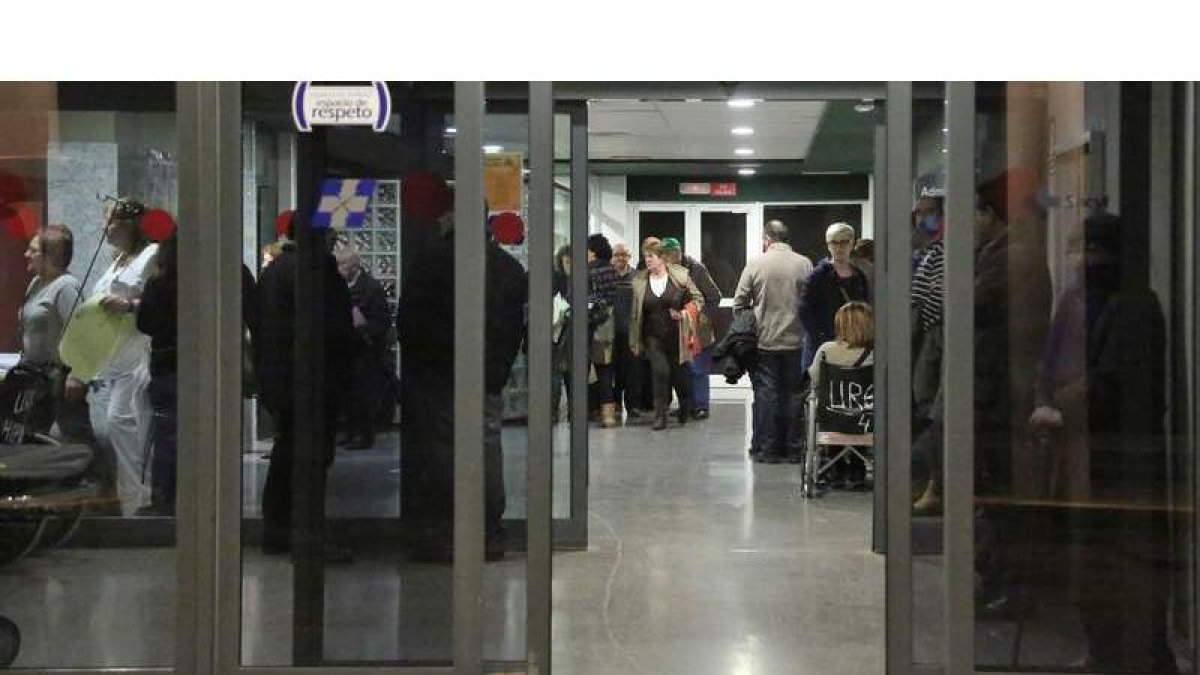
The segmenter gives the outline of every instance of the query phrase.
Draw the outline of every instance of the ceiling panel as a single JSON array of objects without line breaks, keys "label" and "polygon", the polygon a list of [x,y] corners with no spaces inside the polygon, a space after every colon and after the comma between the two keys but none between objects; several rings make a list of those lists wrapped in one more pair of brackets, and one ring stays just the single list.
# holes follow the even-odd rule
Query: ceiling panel
[{"label": "ceiling panel", "polygon": [[[732,162],[751,164],[757,161],[802,160],[807,154],[826,107],[823,101],[760,101],[751,108],[733,108],[720,101],[647,101],[598,99],[589,101],[589,157],[595,160],[728,160]],[[747,136],[735,136],[730,132],[735,125],[754,128],[754,134]],[[733,150],[744,147],[754,149],[754,155],[740,157]]]}]

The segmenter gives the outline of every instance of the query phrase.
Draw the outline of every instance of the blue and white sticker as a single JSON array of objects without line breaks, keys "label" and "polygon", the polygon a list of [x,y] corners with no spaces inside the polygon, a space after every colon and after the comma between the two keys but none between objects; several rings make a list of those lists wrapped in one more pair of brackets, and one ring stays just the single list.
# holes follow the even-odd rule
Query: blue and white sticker
[{"label": "blue and white sticker", "polygon": [[358,229],[364,226],[370,201],[376,189],[376,179],[324,179],[322,186],[320,199],[312,220],[312,227],[318,229]]},{"label": "blue and white sticker", "polygon": [[385,81],[373,81],[368,85],[314,85],[309,81],[298,81],[293,89],[292,112],[297,129],[303,132],[310,132],[313,126],[370,126],[378,133],[386,129],[391,111],[390,93]]}]

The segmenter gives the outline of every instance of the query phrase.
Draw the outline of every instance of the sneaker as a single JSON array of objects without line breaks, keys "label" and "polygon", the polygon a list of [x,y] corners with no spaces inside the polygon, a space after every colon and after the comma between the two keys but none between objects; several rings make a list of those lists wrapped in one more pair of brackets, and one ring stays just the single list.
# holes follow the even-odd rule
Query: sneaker
[{"label": "sneaker", "polygon": [[698,408],[694,413],[693,417],[697,420],[705,420],[709,418],[709,410],[706,408]]}]

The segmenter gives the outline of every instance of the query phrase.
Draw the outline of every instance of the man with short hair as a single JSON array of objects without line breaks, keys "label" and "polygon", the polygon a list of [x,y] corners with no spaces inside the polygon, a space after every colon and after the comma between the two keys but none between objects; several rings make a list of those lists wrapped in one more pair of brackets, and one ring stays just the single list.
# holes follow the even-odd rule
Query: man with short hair
[{"label": "man with short hair", "polygon": [[753,309],[757,323],[758,361],[750,374],[754,391],[753,430],[750,454],[755,461],[778,463],[799,455],[802,432],[800,425],[803,401],[801,361],[804,332],[799,315],[799,307],[805,280],[814,267],[806,256],[795,253],[787,242],[789,231],[782,221],[772,220],[764,224],[763,239],[764,253],[750,262],[742,272],[734,299],[734,312]]},{"label": "man with short hair", "polygon": [[684,254],[680,242],[671,236],[662,240],[664,259],[669,263],[683,266],[687,269],[691,279],[704,297],[704,310],[701,314],[698,333],[703,349],[690,363],[692,405],[690,407],[696,419],[707,419],[709,415],[710,394],[708,377],[711,369],[713,344],[715,340],[713,323],[721,298],[721,292],[704,264],[688,255]]},{"label": "man with short hair", "polygon": [[350,293],[352,320],[355,336],[351,346],[352,353],[347,355],[352,364],[348,394],[345,398],[347,423],[347,448],[353,450],[370,448],[374,445],[375,417],[383,397],[393,322],[384,287],[362,266],[359,253],[351,247],[343,247],[334,252],[339,273],[346,282]]}]

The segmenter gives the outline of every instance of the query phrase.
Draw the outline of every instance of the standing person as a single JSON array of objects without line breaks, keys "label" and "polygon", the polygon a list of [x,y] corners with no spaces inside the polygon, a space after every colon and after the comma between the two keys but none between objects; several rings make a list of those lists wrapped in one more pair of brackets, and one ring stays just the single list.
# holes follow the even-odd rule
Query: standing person
[{"label": "standing person", "polygon": [[[22,348],[19,363],[35,367],[62,366],[58,353],[58,344],[80,296],[80,282],[67,272],[73,253],[73,235],[65,225],[50,223],[32,238],[25,253],[26,270],[34,276],[26,290],[24,302],[18,313],[18,323]],[[46,431],[56,418],[61,418],[64,404],[60,399],[62,392],[58,391],[44,401],[45,409],[34,411],[34,422],[39,431]]]},{"label": "standing person", "polygon": [[[635,355],[639,374],[640,406],[642,410],[653,410],[654,406],[652,375],[652,370],[649,360],[643,355]],[[661,245],[661,238],[650,236],[643,239],[639,251],[644,252],[649,245]],[[646,261],[643,252],[636,267],[638,272],[646,270]]]},{"label": "standing person", "polygon": [[645,354],[651,363],[655,418],[653,430],[665,429],[672,387],[681,392],[679,422],[684,425],[689,415],[689,375],[686,366],[692,355],[681,344],[686,337],[686,329],[682,328],[687,305],[694,304],[699,311],[703,311],[704,298],[690,278],[686,269],[666,262],[660,244],[652,243],[642,249],[646,270],[638,273],[633,282],[630,330],[630,350],[635,356]]},{"label": "standing person", "polygon": [[[104,473],[115,476],[115,488],[122,512],[127,517],[150,503],[150,489],[143,481],[145,456],[144,450],[150,423],[150,407],[146,397],[146,388],[149,381],[149,337],[131,329],[119,342],[105,363],[87,385],[90,422],[100,446]],[[150,262],[157,253],[158,246],[150,242],[141,229],[141,222],[146,210],[145,205],[130,199],[119,199],[107,206],[105,237],[116,253],[114,260],[92,287],[89,302],[97,302],[104,312],[114,316],[135,314],[149,272]],[[69,390],[77,391],[86,384],[72,378],[68,383]]]},{"label": "standing person", "polygon": [[613,267],[615,274],[614,317],[614,401],[618,409],[618,414],[623,410],[628,418],[639,418],[641,393],[640,360],[631,353],[629,341],[630,321],[632,310],[632,285],[636,272],[630,264],[631,255],[628,246],[623,243],[618,243],[613,246]]},{"label": "standing person", "polygon": [[552,363],[552,418],[556,424],[559,420],[559,416],[564,393],[566,398],[567,420],[571,417],[572,404],[571,377],[571,284],[570,280],[571,264],[570,245],[564,245],[556,251],[553,264],[554,320],[552,331],[553,344]]},{"label": "standing person", "polygon": [[151,378],[148,389],[153,421],[152,428],[153,444],[151,505],[139,510],[139,515],[171,516],[175,513],[177,448],[177,238],[174,233],[162,241],[151,265],[151,273],[146,282],[137,311],[137,329],[151,338],[149,369]]},{"label": "standing person", "polygon": [[851,254],[851,262],[862,271],[866,276],[868,281],[868,285],[873,288],[874,276],[874,243],[872,239],[862,238],[856,243]]},{"label": "standing person", "polygon": [[362,265],[358,252],[350,248],[342,248],[334,253],[339,273],[349,289],[354,337],[348,358],[351,363],[350,384],[345,400],[348,431],[347,447],[352,450],[372,448],[374,442],[376,414],[384,395],[384,385],[393,319],[384,288]]},{"label": "standing person", "polygon": [[[410,559],[443,563],[452,559],[454,510],[454,437],[455,425],[454,386],[454,277],[456,264],[467,264],[455,259],[454,232],[452,228],[421,257],[422,269],[407,278],[401,297],[397,326],[405,372],[402,382],[402,508]],[[501,525],[505,504],[501,434],[503,407],[502,393],[524,336],[524,315],[527,296],[526,273],[519,263],[491,239],[486,247],[485,278],[485,341],[484,442],[486,558],[493,561],[504,555]],[[443,223],[453,228],[453,213],[447,215]]]},{"label": "standing person", "polygon": [[763,238],[764,253],[750,262],[742,272],[734,299],[734,312],[752,307],[756,320],[758,360],[751,374],[754,397],[752,416],[753,430],[750,453],[753,460],[769,463],[800,461],[802,436],[801,419],[803,378],[801,368],[803,330],[798,313],[805,280],[812,271],[812,263],[808,258],[793,251],[787,241],[789,234],[787,226],[776,219],[765,224]]},{"label": "standing person", "polygon": [[[341,400],[336,394],[344,389],[349,364],[346,358],[353,336],[349,291],[338,272],[333,256],[323,253],[317,270],[302,270],[294,238],[294,221],[279,256],[261,272],[258,286],[259,318],[254,342],[255,372],[260,398],[275,422],[277,431],[262,495],[263,532],[263,552],[269,554],[287,553],[291,549],[293,476],[296,412],[294,403],[295,367],[294,347],[297,330],[309,330],[311,326],[297,326],[296,287],[298,274],[323,274],[324,302],[320,310],[324,339],[322,362],[324,397],[324,435],[317,440],[326,472],[333,461],[335,427]],[[349,552],[327,544],[324,554],[330,560],[349,560]]]},{"label": "standing person", "polygon": [[852,264],[850,255],[855,243],[855,233],[852,226],[844,222],[836,222],[827,227],[825,238],[830,256],[818,263],[806,280],[800,306],[800,317],[806,333],[803,366],[806,370],[811,364],[816,350],[824,343],[835,340],[834,318],[838,309],[849,302],[870,302],[870,295],[866,274]]},{"label": "standing person", "polygon": [[588,269],[589,281],[588,319],[590,354],[590,362],[595,374],[593,405],[588,407],[599,409],[602,427],[609,428],[617,426],[616,407],[613,390],[613,353],[614,327],[613,310],[616,288],[616,274],[611,262],[613,251],[606,237],[598,233],[589,236],[587,242]]},{"label": "standing person", "polygon": [[710,401],[709,376],[711,370],[713,345],[715,340],[713,319],[720,305],[721,292],[703,263],[683,253],[681,243],[673,237],[663,239],[662,246],[665,260],[672,265],[679,265],[687,269],[689,276],[703,296],[705,310],[700,316],[699,335],[703,350],[690,362],[691,386],[691,408],[696,419],[702,420],[708,418]]}]

